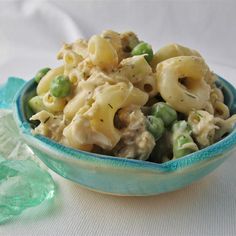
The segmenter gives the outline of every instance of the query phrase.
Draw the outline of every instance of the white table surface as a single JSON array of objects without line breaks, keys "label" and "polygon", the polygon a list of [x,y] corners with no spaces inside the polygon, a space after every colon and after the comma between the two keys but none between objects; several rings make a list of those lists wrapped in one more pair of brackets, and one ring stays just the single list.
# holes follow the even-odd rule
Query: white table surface
[{"label": "white table surface", "polygon": [[[39,68],[46,66],[56,66],[55,56],[63,41],[70,42],[79,37],[87,37],[100,32],[104,29],[113,29],[119,31],[133,30],[144,40],[151,43],[155,49],[169,42],[177,42],[199,50],[211,68],[236,86],[236,6],[235,1],[121,1],[50,1],[0,1],[0,83],[4,82],[9,76],[17,76],[29,80]],[[230,158],[212,173],[200,181],[178,191],[151,197],[118,197],[100,194],[85,189],[51,172],[57,186],[57,193],[55,198],[49,202],[45,202],[37,207],[26,210],[23,214],[0,226],[0,236],[19,235],[151,235],[189,235],[236,235],[236,151]]]}]

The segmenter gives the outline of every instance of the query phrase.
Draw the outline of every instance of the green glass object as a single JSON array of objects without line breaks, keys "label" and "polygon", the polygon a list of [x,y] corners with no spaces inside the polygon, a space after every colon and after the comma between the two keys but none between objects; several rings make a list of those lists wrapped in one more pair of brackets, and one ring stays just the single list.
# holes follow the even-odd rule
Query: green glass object
[{"label": "green glass object", "polygon": [[25,83],[26,82],[22,79],[17,79],[14,77],[10,77],[5,84],[1,85],[0,86],[0,109],[11,109],[12,105],[12,103],[13,99],[16,94],[21,88]]},{"label": "green glass object", "polygon": [[49,174],[39,166],[39,162],[32,151],[24,142],[19,135],[18,129],[14,121],[12,113],[10,110],[0,110],[0,224],[16,215],[19,215],[25,208],[36,206],[46,199],[53,198],[55,187],[53,180]]},{"label": "green glass object", "polygon": [[151,115],[155,116],[156,117],[161,118],[164,123],[165,126],[167,127],[171,125],[176,119],[177,121],[177,113],[174,109],[164,102],[159,102],[155,104],[152,107],[151,111]]},{"label": "green glass object", "polygon": [[132,55],[133,56],[146,54],[145,56],[145,60],[146,58],[147,62],[150,62],[152,60],[153,56],[153,52],[152,48],[148,43],[142,42],[140,43],[134,47],[131,53]]},{"label": "green glass object", "polygon": [[18,215],[24,210],[29,207],[35,206],[39,204],[46,199],[50,199],[54,196],[55,188],[54,182],[49,174],[45,171],[40,168],[34,161],[30,160],[8,160],[0,162],[0,223],[3,222],[16,215]]},{"label": "green glass object", "polygon": [[0,163],[5,160],[0,154]]},{"label": "green glass object", "polygon": [[9,110],[1,110],[0,108],[0,156],[4,157],[6,159],[11,159],[24,160],[29,159],[34,160],[38,163],[38,158],[36,158],[34,154],[30,148],[23,141],[20,137],[19,134],[18,129],[15,122],[13,118],[12,112]]},{"label": "green glass object", "polygon": [[43,68],[41,69],[37,72],[37,73],[34,78],[37,83],[39,83],[42,78],[52,69],[48,68]]},{"label": "green glass object", "polygon": [[55,77],[52,82],[50,88],[50,93],[55,97],[62,98],[60,97],[65,97],[69,95],[71,90],[71,84],[69,78],[66,76],[61,75],[56,77]]}]

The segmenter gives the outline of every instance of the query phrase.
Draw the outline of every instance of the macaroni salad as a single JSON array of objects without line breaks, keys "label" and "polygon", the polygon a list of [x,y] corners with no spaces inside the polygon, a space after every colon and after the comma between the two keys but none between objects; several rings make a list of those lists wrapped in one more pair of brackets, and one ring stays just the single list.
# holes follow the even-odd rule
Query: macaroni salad
[{"label": "macaroni salad", "polygon": [[81,150],[119,157],[162,162],[181,157],[210,145],[219,140],[233,129],[236,121],[236,115],[230,116],[229,108],[224,104],[224,97],[221,89],[217,87],[215,82],[217,77],[210,69],[200,54],[196,51],[177,44],[171,44],[161,48],[155,53],[149,44],[139,40],[136,34],[132,32],[119,33],[109,30],[99,35],[94,35],[88,40],[79,39],[72,43],[63,45],[56,57],[62,61],[62,66],[53,69],[47,68],[42,69],[34,76],[37,84],[36,95],[29,100],[29,106],[34,114],[29,120],[39,122],[38,126],[33,129],[32,133],[43,135],[67,146]]}]

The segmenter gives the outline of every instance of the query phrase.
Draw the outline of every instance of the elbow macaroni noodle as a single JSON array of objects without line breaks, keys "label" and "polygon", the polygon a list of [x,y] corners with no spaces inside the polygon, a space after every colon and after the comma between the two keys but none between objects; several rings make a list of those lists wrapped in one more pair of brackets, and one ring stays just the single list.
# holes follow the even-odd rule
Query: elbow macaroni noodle
[{"label": "elbow macaroni noodle", "polygon": [[42,98],[43,104],[47,110],[53,113],[54,112],[62,112],[66,104],[66,100],[63,98],[56,98],[51,95],[50,92],[46,92],[48,93],[44,94]]},{"label": "elbow macaroni noodle", "polygon": [[180,56],[194,56],[201,57],[201,55],[196,51],[192,49],[176,44],[169,44],[159,49],[155,54],[153,59],[151,63],[151,65],[155,68],[157,64],[168,59]]},{"label": "elbow macaroni noodle", "polygon": [[[158,50],[150,62],[145,59],[145,54],[132,56],[131,51],[140,41],[133,32],[119,33],[109,30],[99,35],[94,35],[88,40],[79,39],[70,44],[64,44],[56,57],[62,61],[63,65],[49,71],[40,81],[37,87],[37,95],[41,100],[43,109],[32,116],[30,120],[40,120],[40,125],[35,128],[33,132],[47,136],[65,145],[87,151],[99,150],[103,153],[122,157],[146,160],[152,151],[155,145],[159,145],[146,127],[146,116],[150,110],[147,106],[154,101],[164,101],[177,112],[182,114],[192,129],[191,133],[198,146],[194,143],[187,144],[182,146],[194,145],[198,148],[203,148],[219,140],[222,136],[231,131],[236,121],[236,115],[230,116],[229,108],[224,104],[224,96],[221,90],[215,84],[217,77],[209,68],[200,54],[195,50],[176,44],[170,44]],[[52,97],[50,90],[51,82],[59,75],[67,76],[71,84],[70,94],[65,97]],[[166,131],[162,140],[169,140],[170,144],[163,146],[170,147],[171,141],[170,131]],[[164,147],[160,147],[161,153],[165,153]],[[171,153],[168,149],[166,153]]]},{"label": "elbow macaroni noodle", "polygon": [[168,59],[162,62],[157,65],[157,81],[159,90],[161,95],[176,111],[188,114],[191,110],[196,109],[196,110],[206,108],[209,102],[210,96],[210,86],[205,82],[205,77],[209,69],[201,57],[191,56],[181,56]]},{"label": "elbow macaroni noodle", "polygon": [[91,37],[88,43],[88,51],[90,58],[94,65],[95,65],[103,69],[111,69],[116,66],[117,66],[118,62],[118,57],[117,53],[115,49],[109,41],[105,39],[100,36],[96,35],[95,35]]}]

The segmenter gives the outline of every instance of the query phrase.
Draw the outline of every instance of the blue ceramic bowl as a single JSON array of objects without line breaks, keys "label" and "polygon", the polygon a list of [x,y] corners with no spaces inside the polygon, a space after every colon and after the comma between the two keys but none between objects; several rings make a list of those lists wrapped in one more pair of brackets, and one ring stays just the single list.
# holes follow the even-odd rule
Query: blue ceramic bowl
[{"label": "blue ceramic bowl", "polygon": [[[222,140],[206,148],[179,159],[160,164],[144,161],[119,158],[91,153],[66,147],[47,138],[39,135],[33,136],[31,133],[31,128],[28,119],[30,115],[27,105],[28,99],[34,95],[36,86],[34,79],[25,84],[14,100],[14,117],[20,129],[21,136],[32,149],[35,154],[51,169],[60,175],[90,189],[101,192],[117,195],[140,196],[154,195],[175,190],[188,185],[200,179],[210,173],[228,158],[236,143],[236,128],[226,137]],[[219,77],[217,83],[222,89],[225,96],[225,102],[229,107],[232,114],[236,113],[236,91],[234,87],[226,81]]]}]

